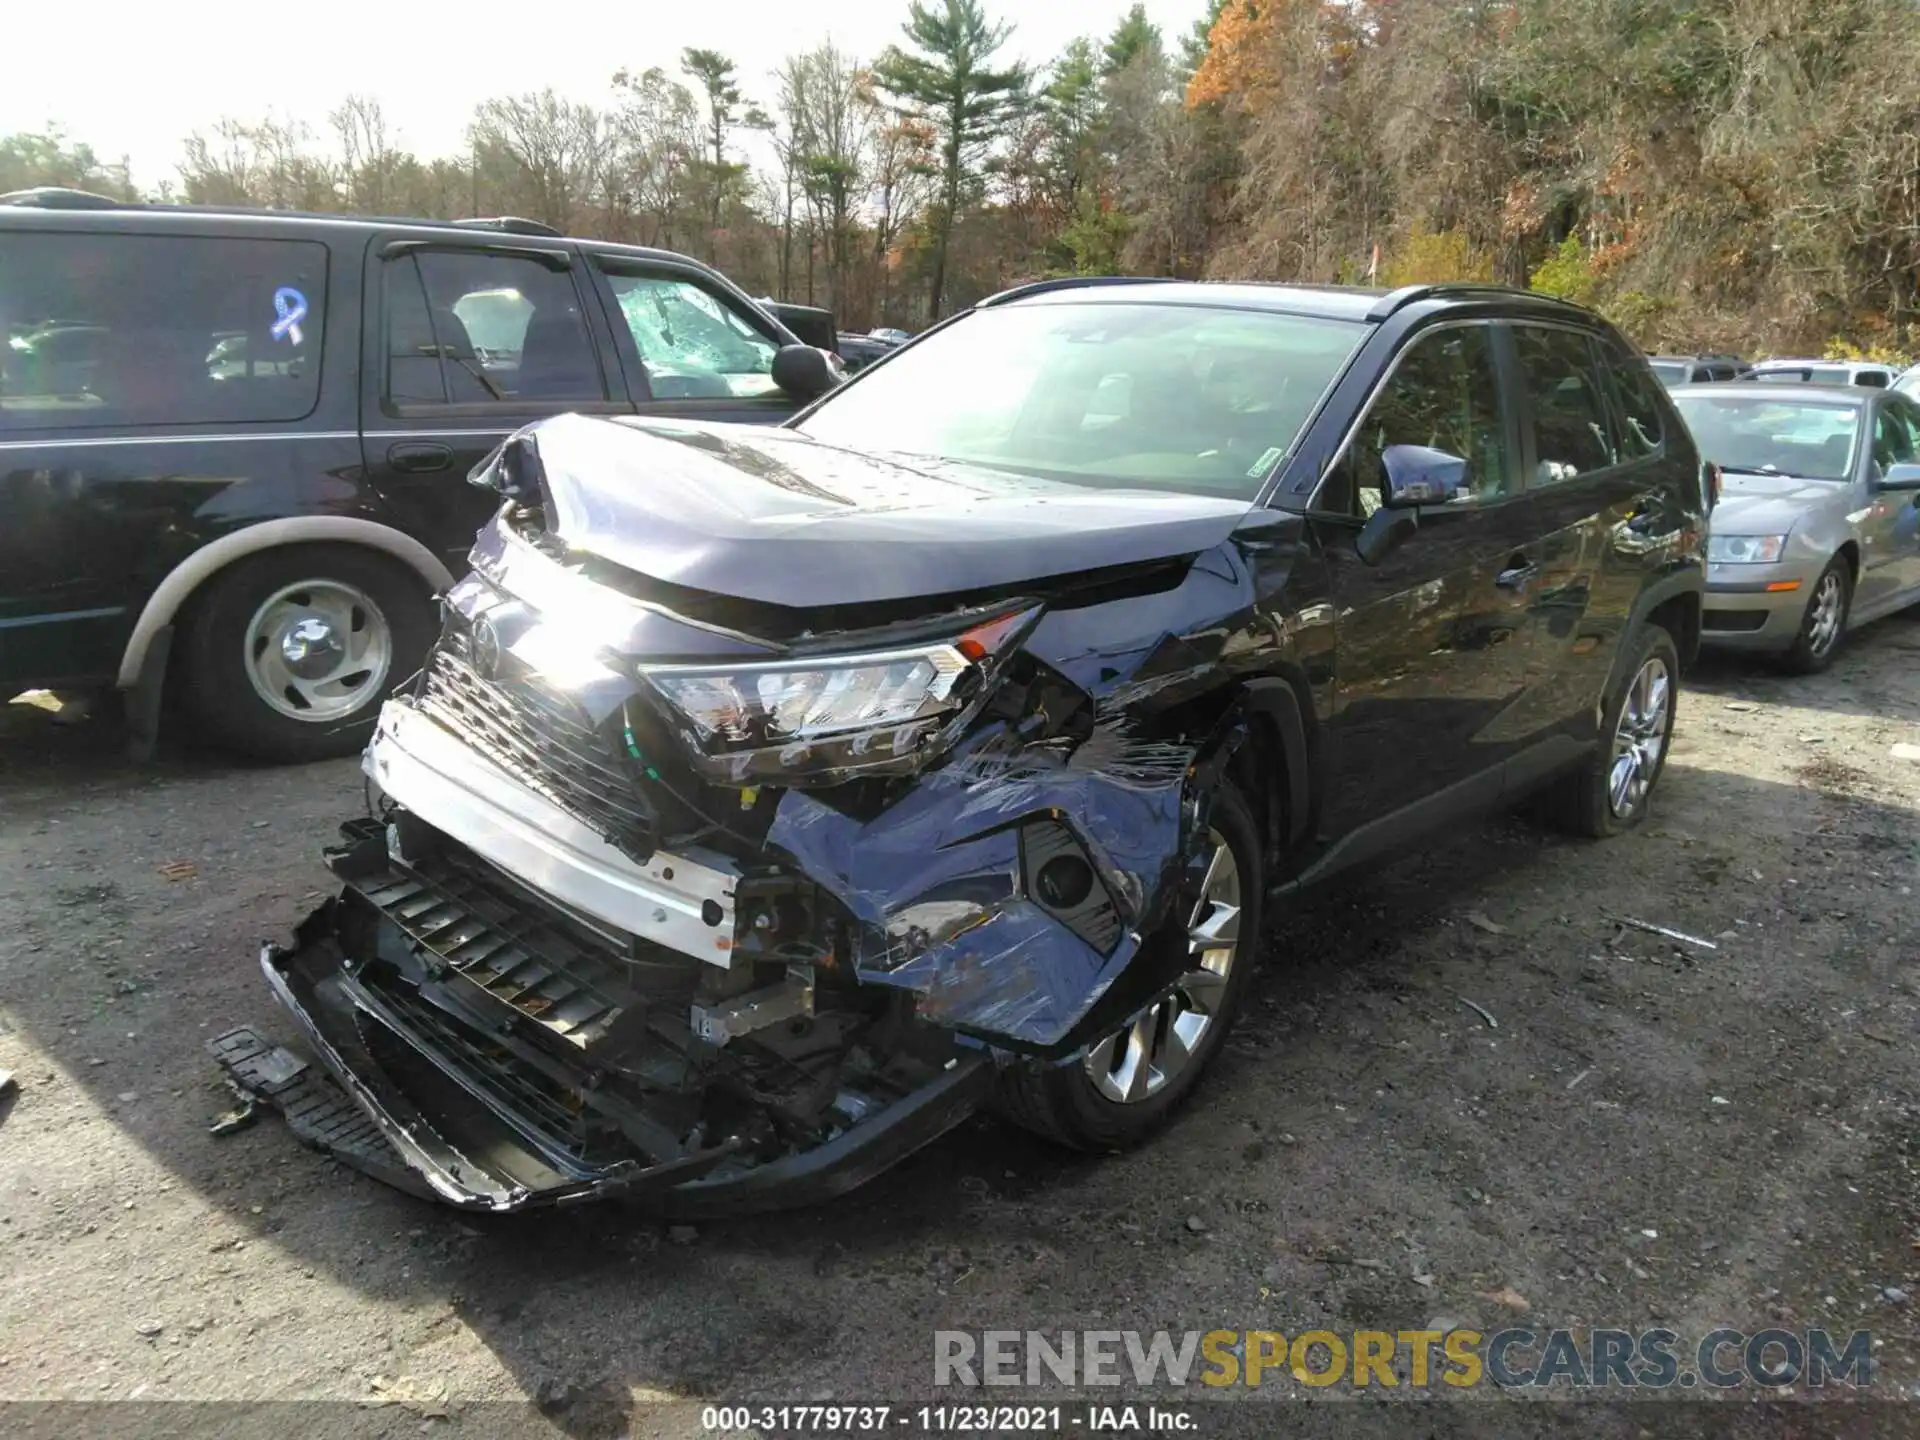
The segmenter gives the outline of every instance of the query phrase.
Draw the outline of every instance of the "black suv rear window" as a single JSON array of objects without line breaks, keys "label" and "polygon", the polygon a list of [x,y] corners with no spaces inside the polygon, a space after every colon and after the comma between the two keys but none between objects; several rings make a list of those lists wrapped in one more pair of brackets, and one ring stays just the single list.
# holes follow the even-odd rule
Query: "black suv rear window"
[{"label": "black suv rear window", "polygon": [[0,233],[0,430],[123,427],[128,425],[294,421],[310,414],[318,400],[327,247],[310,241],[120,234],[17,232]]}]

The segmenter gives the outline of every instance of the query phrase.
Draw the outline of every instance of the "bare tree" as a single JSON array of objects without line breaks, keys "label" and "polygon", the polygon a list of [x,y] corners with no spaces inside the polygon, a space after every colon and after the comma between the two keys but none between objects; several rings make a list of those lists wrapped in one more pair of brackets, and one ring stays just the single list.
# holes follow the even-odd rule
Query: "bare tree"
[{"label": "bare tree", "polygon": [[509,208],[567,232],[601,197],[609,143],[601,113],[590,105],[562,100],[551,89],[535,94],[489,100],[477,107],[470,131],[476,166],[483,184],[502,196]]}]

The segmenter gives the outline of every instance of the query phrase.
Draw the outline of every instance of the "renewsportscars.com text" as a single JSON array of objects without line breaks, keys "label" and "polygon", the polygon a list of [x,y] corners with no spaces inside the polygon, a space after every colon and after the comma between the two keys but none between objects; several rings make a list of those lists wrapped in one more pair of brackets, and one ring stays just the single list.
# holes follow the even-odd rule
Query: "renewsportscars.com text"
[{"label": "renewsportscars.com text", "polygon": [[1507,1328],[1496,1330],[1305,1331],[1292,1336],[1275,1331],[935,1331],[933,1382],[938,1386],[1153,1386],[1257,1387],[1269,1379],[1290,1378],[1308,1386],[1473,1387],[1488,1383],[1501,1388],[1561,1386],[1643,1389],[1870,1385],[1872,1332],[1858,1330],[1839,1338],[1825,1331],[1715,1329],[1690,1340],[1671,1330]]}]

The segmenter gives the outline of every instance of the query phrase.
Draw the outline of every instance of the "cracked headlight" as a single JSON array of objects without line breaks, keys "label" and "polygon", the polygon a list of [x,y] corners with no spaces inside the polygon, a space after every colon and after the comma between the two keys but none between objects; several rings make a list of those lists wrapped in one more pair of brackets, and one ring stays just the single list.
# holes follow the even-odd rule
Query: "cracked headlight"
[{"label": "cracked headlight", "polygon": [[758,781],[833,783],[856,775],[910,772],[947,746],[986,695],[989,684],[1039,614],[1038,607],[996,615],[947,640],[870,652],[814,655],[753,664],[645,666],[640,673],[673,711],[706,779],[743,786]]},{"label": "cracked headlight", "polygon": [[1787,536],[1781,535],[1757,536],[1710,534],[1707,557],[1713,563],[1736,563],[1769,564],[1778,562],[1783,554]]}]

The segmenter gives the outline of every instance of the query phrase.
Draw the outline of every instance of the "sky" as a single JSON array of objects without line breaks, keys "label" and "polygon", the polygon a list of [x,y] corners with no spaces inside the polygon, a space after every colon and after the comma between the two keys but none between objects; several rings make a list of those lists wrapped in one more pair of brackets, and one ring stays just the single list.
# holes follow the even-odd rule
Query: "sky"
[{"label": "sky", "polygon": [[[329,139],[325,116],[350,92],[377,98],[400,144],[425,157],[460,153],[472,108],[489,96],[553,89],[570,99],[606,103],[616,69],[673,68],[688,45],[717,49],[735,59],[748,99],[771,96],[768,73],[787,55],[830,37],[837,46],[865,59],[900,38],[908,0],[670,0],[578,9],[540,0],[337,0],[310,7],[263,6],[258,0],[187,0],[172,5],[106,0],[83,6],[3,0],[8,49],[21,56],[85,55],[85,64],[10,65],[0,92],[0,135],[56,125],[109,162],[126,157],[142,190],[174,177],[185,137],[227,116],[250,120],[267,115],[307,121],[319,142]],[[1006,54],[1037,64],[1053,58],[1074,35],[1110,33],[1131,0],[984,0],[988,15],[1015,22]],[[1204,10],[1204,0],[1145,0],[1171,47]]]}]

